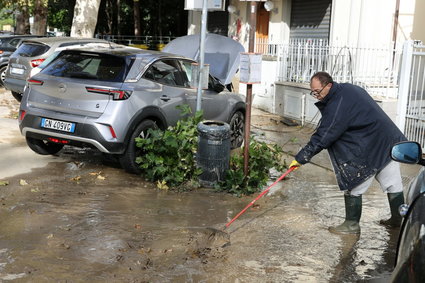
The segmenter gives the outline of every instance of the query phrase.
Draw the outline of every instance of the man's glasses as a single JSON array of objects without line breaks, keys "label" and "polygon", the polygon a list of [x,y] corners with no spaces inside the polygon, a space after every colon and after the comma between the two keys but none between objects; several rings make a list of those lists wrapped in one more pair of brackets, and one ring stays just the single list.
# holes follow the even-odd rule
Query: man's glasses
[{"label": "man's glasses", "polygon": [[311,91],[310,94],[311,96],[316,97],[320,95],[320,94],[323,90],[329,83],[327,83],[324,87],[317,92],[316,90]]}]

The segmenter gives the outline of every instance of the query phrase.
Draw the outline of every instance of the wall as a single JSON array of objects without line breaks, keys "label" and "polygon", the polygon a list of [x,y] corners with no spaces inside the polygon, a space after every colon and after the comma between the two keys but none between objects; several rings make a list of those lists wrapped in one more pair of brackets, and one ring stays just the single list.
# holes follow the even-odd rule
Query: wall
[{"label": "wall", "polygon": [[[389,44],[393,41],[394,21],[396,6],[396,0],[334,0],[332,10],[331,32],[330,41],[334,43],[362,46],[373,45],[385,45]],[[397,34],[397,41],[402,43],[409,38],[411,33],[415,8],[415,0],[400,0]]]},{"label": "wall", "polygon": [[425,28],[424,30],[425,22],[425,17],[423,17],[425,10],[425,1],[421,0],[417,0],[415,6],[415,15],[416,15],[414,19],[412,28],[412,32],[410,36],[411,38],[417,40],[421,40],[424,44],[425,42]]}]

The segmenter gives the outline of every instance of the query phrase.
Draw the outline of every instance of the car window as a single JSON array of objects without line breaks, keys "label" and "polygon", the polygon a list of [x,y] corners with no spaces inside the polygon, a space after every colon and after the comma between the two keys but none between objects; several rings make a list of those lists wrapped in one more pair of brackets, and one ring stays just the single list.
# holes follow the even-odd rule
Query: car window
[{"label": "car window", "polygon": [[9,42],[8,44],[13,47],[15,47],[20,43],[21,39],[17,38],[15,39],[14,39],[10,41]]},{"label": "car window", "polygon": [[10,39],[6,38],[0,38],[0,47],[7,47],[9,44]]},{"label": "car window", "polygon": [[181,61],[182,65],[182,70],[186,76],[188,83],[190,83],[192,79],[192,72],[193,62],[185,60],[183,60]]},{"label": "car window", "polygon": [[105,54],[87,53],[65,53],[60,54],[54,61],[41,71],[44,74],[60,77],[68,77],[98,80],[104,81],[121,82],[124,80],[126,73],[126,64],[124,58]]},{"label": "car window", "polygon": [[143,78],[147,79],[152,80],[159,83],[172,86],[178,86],[189,87],[189,81],[185,72],[182,71],[177,61],[170,59],[161,60],[157,61],[150,66],[143,76]]},{"label": "car window", "polygon": [[50,47],[46,45],[42,44],[30,43],[27,42],[20,45],[16,52],[19,56],[26,57],[31,57],[38,56],[48,51]]}]

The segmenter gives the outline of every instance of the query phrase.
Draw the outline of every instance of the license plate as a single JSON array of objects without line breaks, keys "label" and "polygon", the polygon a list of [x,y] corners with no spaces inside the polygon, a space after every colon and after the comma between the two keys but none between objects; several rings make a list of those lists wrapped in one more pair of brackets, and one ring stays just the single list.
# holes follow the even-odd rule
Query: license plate
[{"label": "license plate", "polygon": [[41,121],[41,127],[46,128],[53,129],[66,132],[71,132],[72,134],[75,130],[75,123],[66,122],[62,121],[55,120],[44,118],[42,118]]},{"label": "license plate", "polygon": [[11,67],[10,72],[14,74],[18,74],[20,75],[24,74],[24,69]]}]

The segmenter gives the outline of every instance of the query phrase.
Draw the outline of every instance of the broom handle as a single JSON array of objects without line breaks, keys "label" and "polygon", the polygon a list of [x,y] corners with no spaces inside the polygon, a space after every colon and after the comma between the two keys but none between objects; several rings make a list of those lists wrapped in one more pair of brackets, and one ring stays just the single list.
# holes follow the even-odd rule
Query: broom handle
[{"label": "broom handle", "polygon": [[259,199],[265,194],[277,183],[283,179],[287,175],[292,171],[298,167],[292,166],[294,167],[291,167],[281,176],[272,184],[265,190],[260,194],[252,201],[241,211],[230,221],[225,225],[226,229],[228,227],[241,215],[251,206]]}]

